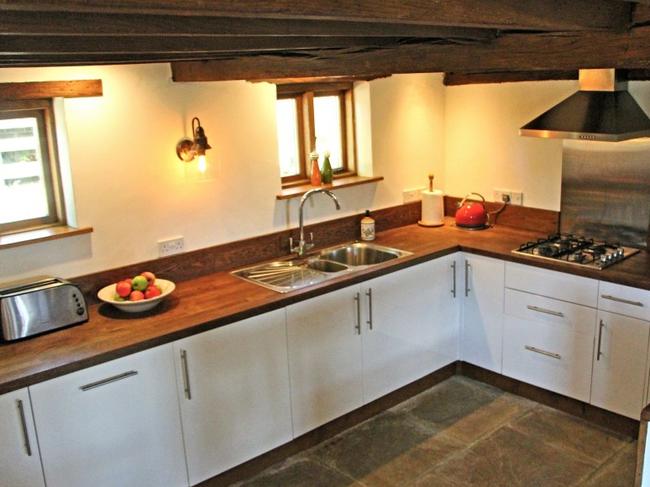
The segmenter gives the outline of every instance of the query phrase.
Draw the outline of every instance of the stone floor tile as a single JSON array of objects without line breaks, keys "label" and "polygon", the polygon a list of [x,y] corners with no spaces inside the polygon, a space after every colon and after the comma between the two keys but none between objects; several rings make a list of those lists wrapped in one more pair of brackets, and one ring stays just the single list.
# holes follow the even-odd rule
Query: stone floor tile
[{"label": "stone floor tile", "polygon": [[465,486],[482,487],[567,487],[584,479],[594,470],[594,466],[545,443],[536,437],[524,434],[509,427],[502,427],[494,433],[476,443],[471,447],[454,456],[428,473],[421,483],[433,477],[440,476]]},{"label": "stone floor tile", "polygon": [[465,416],[459,419],[444,430],[444,434],[466,444],[470,444],[508,422],[517,418],[536,407],[536,404],[530,401],[524,400],[509,394],[505,394],[498,397],[493,401],[486,404]]},{"label": "stone floor tile", "polygon": [[268,469],[255,477],[238,485],[241,487],[334,487],[361,486],[356,482],[344,474],[310,459],[301,457],[290,459],[279,466]]},{"label": "stone floor tile", "polygon": [[335,437],[310,452],[310,456],[355,478],[360,479],[408,452],[427,440],[431,438],[431,433],[420,428],[410,420],[407,414],[390,412],[386,412],[358,426]]},{"label": "stone floor tile", "polygon": [[505,393],[499,390],[462,377],[452,377],[452,378],[415,397],[408,405],[406,409],[416,417],[437,427],[446,427],[494,400]]},{"label": "stone floor tile", "polygon": [[579,485],[582,487],[630,487],[634,485],[634,481],[636,465],[637,442],[633,442],[624,447],[594,473],[587,481]]},{"label": "stone floor tile", "polygon": [[597,465],[604,461],[632,440],[600,428],[581,419],[570,415],[541,405],[535,410],[513,422],[512,427],[521,432],[536,437],[553,446],[564,450],[571,454],[579,454],[585,459],[593,461]]}]

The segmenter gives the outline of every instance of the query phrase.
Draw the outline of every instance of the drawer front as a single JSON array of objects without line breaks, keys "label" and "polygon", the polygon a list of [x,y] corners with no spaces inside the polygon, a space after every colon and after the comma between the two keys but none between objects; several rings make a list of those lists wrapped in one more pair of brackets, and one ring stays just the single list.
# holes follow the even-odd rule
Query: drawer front
[{"label": "drawer front", "polygon": [[648,321],[650,321],[650,291],[635,288],[601,281],[600,284],[598,298],[598,308],[603,310],[628,316]]},{"label": "drawer front", "polygon": [[[516,291],[506,290],[506,315],[504,321],[503,360],[503,374],[533,385],[583,401],[588,403],[590,396],[593,346],[597,312],[593,309],[533,296],[522,296]],[[528,304],[522,307],[522,303],[531,303],[546,310],[563,312],[564,317],[557,316],[528,309]]]},{"label": "drawer front", "polygon": [[597,313],[595,309],[520,291],[505,289],[505,314],[523,320],[529,323],[537,322],[544,325],[559,336],[569,337],[574,334],[593,337]]},{"label": "drawer front", "polygon": [[596,308],[598,292],[598,280],[591,279],[515,263],[507,262],[506,267],[506,287],[562,300]]}]

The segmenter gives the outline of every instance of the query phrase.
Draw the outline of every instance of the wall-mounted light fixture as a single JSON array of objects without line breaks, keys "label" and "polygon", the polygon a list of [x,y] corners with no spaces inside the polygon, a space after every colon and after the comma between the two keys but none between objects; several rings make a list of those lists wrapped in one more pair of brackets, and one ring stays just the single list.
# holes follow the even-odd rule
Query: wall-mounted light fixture
[{"label": "wall-mounted light fixture", "polygon": [[201,172],[205,172],[206,168],[206,158],[205,154],[206,150],[211,149],[203,128],[198,117],[194,117],[192,120],[192,127],[193,139],[184,138],[179,141],[176,147],[176,152],[179,159],[185,162],[190,162],[198,156],[198,170]]}]

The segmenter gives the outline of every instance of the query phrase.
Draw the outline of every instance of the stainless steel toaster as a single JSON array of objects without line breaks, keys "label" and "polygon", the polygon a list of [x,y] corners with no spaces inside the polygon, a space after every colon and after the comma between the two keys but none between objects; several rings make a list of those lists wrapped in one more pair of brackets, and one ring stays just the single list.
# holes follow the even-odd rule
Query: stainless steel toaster
[{"label": "stainless steel toaster", "polygon": [[87,321],[88,313],[84,297],[78,286],[59,278],[43,276],[37,278],[0,284],[0,326],[3,340],[10,341],[19,339]]}]

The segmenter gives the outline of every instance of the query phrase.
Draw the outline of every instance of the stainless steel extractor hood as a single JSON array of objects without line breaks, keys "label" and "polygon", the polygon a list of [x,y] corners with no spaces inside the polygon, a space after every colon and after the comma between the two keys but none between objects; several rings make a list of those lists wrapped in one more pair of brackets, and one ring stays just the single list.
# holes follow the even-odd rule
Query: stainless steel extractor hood
[{"label": "stainless steel extractor hood", "polygon": [[650,136],[650,119],[627,90],[627,81],[617,80],[615,69],[584,69],[579,72],[580,90],[520,128],[520,135],[547,138],[559,138],[614,142]]}]

